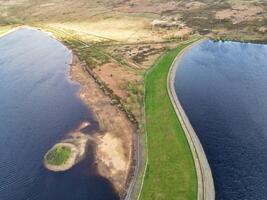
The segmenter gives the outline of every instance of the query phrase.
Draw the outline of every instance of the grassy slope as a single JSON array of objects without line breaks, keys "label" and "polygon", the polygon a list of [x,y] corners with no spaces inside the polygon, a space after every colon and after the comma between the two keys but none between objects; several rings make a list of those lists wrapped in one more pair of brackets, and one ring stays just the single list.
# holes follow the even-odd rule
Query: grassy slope
[{"label": "grassy slope", "polygon": [[167,89],[167,78],[169,69],[174,59],[179,52],[189,44],[183,44],[178,47],[170,51],[159,60],[154,66],[153,70],[147,75],[146,82],[146,94],[145,98],[146,108],[146,124],[148,140],[148,166],[141,196],[142,200],[152,199],[154,200],[158,199],[167,200],[175,199],[180,200],[192,200],[196,199],[197,191],[197,185],[196,174],[192,157],[191,152],[182,128],[179,122],[169,97]]}]

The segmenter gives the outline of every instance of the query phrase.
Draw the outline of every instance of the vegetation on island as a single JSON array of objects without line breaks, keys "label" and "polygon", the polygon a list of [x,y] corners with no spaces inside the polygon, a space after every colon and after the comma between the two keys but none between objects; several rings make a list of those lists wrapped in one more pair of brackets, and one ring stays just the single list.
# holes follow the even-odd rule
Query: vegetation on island
[{"label": "vegetation on island", "polygon": [[57,145],[49,152],[48,153],[46,157],[46,162],[51,165],[61,165],[66,163],[69,158],[71,154],[71,148],[66,146],[61,145]]},{"label": "vegetation on island", "polygon": [[168,94],[167,85],[168,72],[174,59],[181,51],[183,49],[191,43],[183,43],[176,48],[169,51],[157,61],[152,69],[147,75],[145,82],[146,93],[145,94],[145,103],[148,155],[148,164],[141,194],[141,200],[164,199],[169,199],[167,200],[178,199],[189,200],[196,199],[197,195],[197,181],[193,158],[185,135],[176,114]]}]

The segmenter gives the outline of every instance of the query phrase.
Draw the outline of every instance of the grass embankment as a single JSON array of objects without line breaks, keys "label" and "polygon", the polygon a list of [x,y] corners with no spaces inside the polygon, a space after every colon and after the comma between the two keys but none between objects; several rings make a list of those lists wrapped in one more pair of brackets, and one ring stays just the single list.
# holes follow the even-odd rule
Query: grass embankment
[{"label": "grass embankment", "polygon": [[69,158],[71,154],[71,148],[64,146],[59,146],[61,145],[57,146],[49,152],[46,158],[47,163],[51,165],[61,165],[65,163]]},{"label": "grass embankment", "polygon": [[182,44],[176,48],[168,52],[156,62],[151,72],[147,75],[145,83],[146,87],[145,102],[147,139],[148,141],[148,164],[143,187],[141,194],[141,199],[144,200],[150,199],[157,200],[157,199],[168,200],[174,199],[179,200],[195,200],[197,197],[197,179],[193,160],[189,145],[183,131],[175,112],[168,94],[167,85],[167,78],[170,67],[177,54],[190,43]]},{"label": "grass embankment", "polygon": [[5,25],[7,26],[0,26],[0,36],[1,36],[9,31],[13,28],[17,26],[13,25],[15,26],[9,25]]}]

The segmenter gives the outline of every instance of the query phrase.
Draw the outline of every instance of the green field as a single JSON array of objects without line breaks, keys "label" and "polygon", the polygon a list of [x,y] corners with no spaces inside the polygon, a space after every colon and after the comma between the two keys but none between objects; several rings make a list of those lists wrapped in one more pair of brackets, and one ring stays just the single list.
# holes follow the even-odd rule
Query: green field
[{"label": "green field", "polygon": [[61,165],[65,163],[68,159],[69,158],[71,153],[71,149],[69,147],[58,145],[60,146],[57,146],[49,152],[47,156],[46,157],[47,163],[53,165]]},{"label": "green field", "polygon": [[192,155],[188,143],[168,95],[167,82],[168,72],[173,61],[178,53],[190,43],[182,44],[176,48],[169,51],[157,61],[151,71],[147,75],[145,84],[146,89],[145,100],[146,122],[146,126],[148,145],[148,165],[141,195],[141,200],[146,200],[150,199],[156,200],[160,199],[165,200],[170,200],[174,199],[179,200],[195,200],[197,197],[197,180]]}]

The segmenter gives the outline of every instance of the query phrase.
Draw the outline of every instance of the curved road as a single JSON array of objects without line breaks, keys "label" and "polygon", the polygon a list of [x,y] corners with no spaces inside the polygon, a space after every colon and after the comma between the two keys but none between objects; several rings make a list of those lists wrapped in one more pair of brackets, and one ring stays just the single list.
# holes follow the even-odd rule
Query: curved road
[{"label": "curved road", "polygon": [[196,133],[195,132],[186,114],[183,109],[175,91],[174,85],[175,75],[181,59],[186,52],[196,45],[204,40],[202,40],[195,42],[184,49],[177,56],[173,62],[170,68],[168,76],[168,92],[174,108],[185,134],[189,144],[194,160],[196,170],[197,174],[198,189],[197,200],[215,200],[215,192],[213,179],[210,167],[206,157],[205,153]]}]

